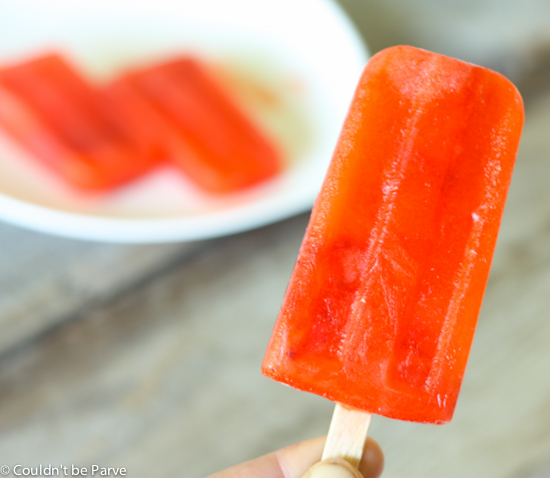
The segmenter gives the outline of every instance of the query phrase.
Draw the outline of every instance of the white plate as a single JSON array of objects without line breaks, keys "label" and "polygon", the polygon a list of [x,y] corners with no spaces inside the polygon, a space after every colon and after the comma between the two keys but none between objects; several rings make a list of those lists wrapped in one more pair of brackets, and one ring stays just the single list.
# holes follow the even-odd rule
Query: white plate
[{"label": "white plate", "polygon": [[87,196],[76,193],[5,137],[0,135],[0,219],[39,231],[75,238],[116,242],[146,243],[204,239],[242,231],[270,223],[307,210],[311,206],[320,186],[357,81],[367,59],[366,50],[352,24],[331,0],[147,0],[3,0],[0,4],[0,65],[49,50],[63,51],[93,78],[106,79],[124,68],[187,52],[199,54],[215,65],[233,85],[252,115],[281,146],[287,161],[285,172],[274,180],[242,193],[216,197],[201,193],[176,172],[168,169],[153,174],[115,192],[99,196]]}]

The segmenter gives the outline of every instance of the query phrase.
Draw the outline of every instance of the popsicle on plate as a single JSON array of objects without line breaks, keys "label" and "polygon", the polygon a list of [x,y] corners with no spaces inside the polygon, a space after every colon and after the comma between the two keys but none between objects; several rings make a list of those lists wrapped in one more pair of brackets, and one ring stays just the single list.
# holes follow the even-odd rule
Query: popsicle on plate
[{"label": "popsicle on plate", "polygon": [[264,361],[262,373],[279,381],[347,405],[392,418],[430,423],[445,423],[451,419],[458,396],[482,300],[523,123],[522,99],[514,86],[501,75],[487,69],[427,51],[403,46],[384,50],[371,58],[360,80],[321,191],[317,199]]},{"label": "popsicle on plate", "polygon": [[257,184],[277,174],[282,166],[280,154],[274,145],[233,101],[230,96],[201,62],[191,56],[187,56],[146,69],[130,73],[109,85],[106,90],[112,99],[118,102],[120,108],[131,108],[135,110],[134,121],[140,116],[147,115],[149,131],[143,133],[163,147],[169,160],[178,167],[196,184],[205,190],[216,193],[231,192]]},{"label": "popsicle on plate", "polygon": [[144,141],[128,127],[126,119],[95,87],[91,85],[59,54],[49,54],[15,65],[0,69],[0,124],[15,139],[44,163],[57,172],[73,185],[85,190],[104,190],[120,185],[137,177],[153,168],[161,159],[159,149]]}]

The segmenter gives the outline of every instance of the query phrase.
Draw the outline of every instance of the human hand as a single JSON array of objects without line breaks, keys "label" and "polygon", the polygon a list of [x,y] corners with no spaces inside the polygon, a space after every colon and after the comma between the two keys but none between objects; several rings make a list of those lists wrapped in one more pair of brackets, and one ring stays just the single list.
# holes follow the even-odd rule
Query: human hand
[{"label": "human hand", "polygon": [[[232,467],[210,476],[209,478],[300,478],[311,466],[320,461],[326,437],[319,437],[298,443],[247,462]],[[359,469],[364,478],[378,478],[382,472],[384,460],[383,454],[378,444],[368,437]]]}]

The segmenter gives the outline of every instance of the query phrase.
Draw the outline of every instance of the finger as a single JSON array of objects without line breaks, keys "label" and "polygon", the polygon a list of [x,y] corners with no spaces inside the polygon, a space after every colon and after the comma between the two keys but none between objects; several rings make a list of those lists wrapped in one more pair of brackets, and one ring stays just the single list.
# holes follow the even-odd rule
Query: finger
[{"label": "finger", "polygon": [[[319,437],[298,443],[261,457],[228,469],[211,476],[210,478],[300,478],[312,466],[320,460],[326,437]],[[381,474],[384,461],[382,451],[376,442],[369,438],[366,443],[363,458],[360,464],[359,469],[365,478],[377,478]]]},{"label": "finger", "polygon": [[[280,450],[274,453],[278,458],[280,466],[287,473],[282,475],[285,478],[300,478],[311,466],[320,461],[326,439],[326,435],[294,445]],[[378,478],[382,473],[384,462],[383,452],[377,442],[369,437],[366,441],[363,454],[362,459],[358,467],[364,478]]]},{"label": "finger", "polygon": [[362,458],[358,468],[364,478],[378,478],[382,473],[384,465],[384,456],[379,444],[368,436],[364,449]]}]

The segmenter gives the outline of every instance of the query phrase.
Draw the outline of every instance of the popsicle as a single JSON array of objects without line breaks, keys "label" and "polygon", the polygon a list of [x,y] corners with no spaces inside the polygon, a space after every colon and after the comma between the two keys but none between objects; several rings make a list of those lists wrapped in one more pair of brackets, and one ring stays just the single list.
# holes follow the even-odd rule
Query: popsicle
[{"label": "popsicle", "polygon": [[409,46],[387,48],[372,57],[362,74],[323,185],[316,202],[262,366],[263,374],[299,389],[312,392],[355,409],[402,420],[440,424],[450,421],[458,396],[488,275],[523,124],[523,102],[515,87],[500,74],[471,64]]},{"label": "popsicle", "polygon": [[149,143],[145,142],[128,127],[126,119],[95,87],[87,82],[65,58],[58,54],[48,54],[16,65],[0,69],[0,124],[15,139],[74,186],[88,190],[104,190],[126,183],[155,167],[161,159],[160,151]]},{"label": "popsicle", "polygon": [[151,119],[149,133],[143,133],[151,137],[157,134],[158,142],[163,146],[168,158],[202,189],[216,193],[222,193],[234,191],[252,186],[276,175],[282,168],[281,155],[273,143],[236,104],[227,92],[200,61],[189,55],[153,67],[130,73],[112,83],[106,90],[112,98],[118,99],[119,107],[124,108],[125,102],[131,102],[132,108]]}]

